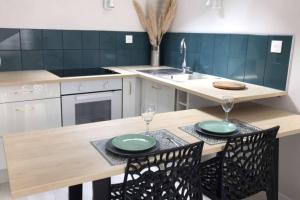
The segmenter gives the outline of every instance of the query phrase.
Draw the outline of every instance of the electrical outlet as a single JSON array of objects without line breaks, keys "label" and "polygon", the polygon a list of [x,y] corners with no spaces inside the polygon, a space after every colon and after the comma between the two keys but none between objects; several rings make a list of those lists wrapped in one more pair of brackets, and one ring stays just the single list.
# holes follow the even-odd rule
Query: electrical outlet
[{"label": "electrical outlet", "polygon": [[271,53],[282,53],[282,49],[283,41],[277,40],[272,40],[271,45]]},{"label": "electrical outlet", "polygon": [[133,35],[126,35],[125,38],[125,43],[128,44],[132,44],[133,42]]}]

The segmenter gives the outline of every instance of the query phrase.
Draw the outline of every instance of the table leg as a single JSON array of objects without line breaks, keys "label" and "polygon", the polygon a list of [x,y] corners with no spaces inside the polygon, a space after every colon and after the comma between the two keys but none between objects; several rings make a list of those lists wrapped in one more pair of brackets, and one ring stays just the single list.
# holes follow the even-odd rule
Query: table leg
[{"label": "table leg", "polygon": [[110,199],[110,195],[111,179],[109,178],[105,179],[102,179],[97,181],[93,181],[93,200],[108,200]]},{"label": "table leg", "polygon": [[82,200],[82,186],[83,188],[82,184],[78,184],[80,185],[70,186],[69,189],[69,200]]}]

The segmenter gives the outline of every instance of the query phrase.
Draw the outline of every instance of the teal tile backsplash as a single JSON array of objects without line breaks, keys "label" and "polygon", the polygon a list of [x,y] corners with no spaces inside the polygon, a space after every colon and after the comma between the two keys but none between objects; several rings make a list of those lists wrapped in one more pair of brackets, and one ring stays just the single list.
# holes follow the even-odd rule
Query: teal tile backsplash
[{"label": "teal tile backsplash", "polygon": [[[41,69],[55,69],[84,68],[108,66],[149,65],[151,50],[147,34],[143,32],[98,31],[59,30],[21,29],[10,29],[0,28],[0,52],[1,62],[0,71],[30,70]],[[164,38],[161,47],[161,64],[176,67],[180,67],[184,56],[180,52],[180,41],[185,38],[187,45],[187,64],[194,71],[199,72],[270,87],[285,90],[286,86],[289,62],[293,36],[262,35],[198,33],[167,33]],[[271,40],[279,40],[283,41],[283,46],[282,53],[270,53]],[[133,44],[125,44],[125,36],[128,34],[133,35]]]},{"label": "teal tile backsplash", "polygon": [[[199,72],[251,83],[270,87],[278,89],[285,90],[286,86],[289,63],[290,55],[291,55],[292,36],[253,35],[233,34],[212,34],[190,33],[167,33],[162,44],[162,54],[161,63],[164,65],[176,67],[180,67],[182,62],[183,57],[180,53],[180,42],[182,38],[185,38],[187,43],[187,63],[193,70]],[[282,53],[271,53],[270,50],[272,40],[279,40],[283,41],[283,46]]]},{"label": "teal tile backsplash", "polygon": [[[0,71],[30,70],[47,69],[91,68],[92,67],[113,66],[118,65],[122,66],[127,65],[150,65],[150,45],[148,41],[148,35],[144,32],[128,32],[106,31],[89,31],[67,30],[11,29],[0,28],[0,52],[1,62]],[[133,44],[125,44],[125,38],[126,34],[133,35]]]}]

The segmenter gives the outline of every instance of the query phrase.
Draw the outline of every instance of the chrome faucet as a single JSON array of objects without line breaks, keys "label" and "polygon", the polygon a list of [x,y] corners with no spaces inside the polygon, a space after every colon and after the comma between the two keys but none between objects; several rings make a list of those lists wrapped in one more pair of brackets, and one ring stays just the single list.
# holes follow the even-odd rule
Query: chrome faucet
[{"label": "chrome faucet", "polygon": [[183,54],[183,56],[182,69],[183,73],[189,72],[190,70],[188,66],[187,68],[186,55],[186,50],[187,46],[186,45],[185,39],[184,37],[181,41],[180,50],[181,54]]}]

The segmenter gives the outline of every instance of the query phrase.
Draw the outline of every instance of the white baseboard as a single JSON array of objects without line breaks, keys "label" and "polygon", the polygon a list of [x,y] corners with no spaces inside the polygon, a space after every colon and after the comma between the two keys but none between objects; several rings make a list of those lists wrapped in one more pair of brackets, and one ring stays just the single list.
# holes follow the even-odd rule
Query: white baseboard
[{"label": "white baseboard", "polygon": [[3,183],[8,182],[8,173],[6,169],[2,170],[0,170],[0,184]]},{"label": "white baseboard", "polygon": [[292,200],[290,198],[283,194],[279,192],[278,197],[279,200]]}]

